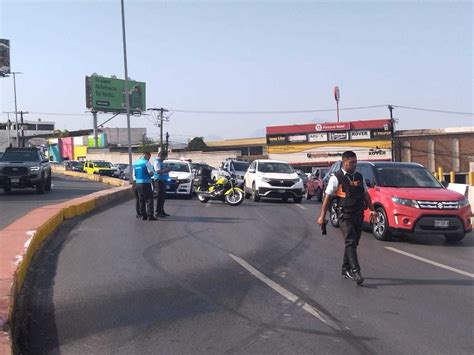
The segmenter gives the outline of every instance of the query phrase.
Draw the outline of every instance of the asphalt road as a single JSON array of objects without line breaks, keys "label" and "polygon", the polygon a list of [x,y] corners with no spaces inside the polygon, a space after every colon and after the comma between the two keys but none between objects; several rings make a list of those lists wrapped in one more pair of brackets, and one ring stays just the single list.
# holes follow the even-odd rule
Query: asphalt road
[{"label": "asphalt road", "polygon": [[[364,232],[359,249],[359,257],[366,282],[362,288],[340,276],[343,246],[339,231],[328,227],[328,236],[321,236],[314,222],[321,204],[311,201],[301,204],[245,201],[241,206],[231,207],[216,201],[203,205],[195,199],[167,201],[167,210],[173,216],[156,222],[135,220],[133,200],[99,212],[85,218],[69,221],[48,244],[37,260],[37,265],[27,279],[28,290],[23,299],[20,338],[24,353],[101,354],[454,354],[472,354],[474,350],[474,282],[474,242],[472,233],[460,244],[450,245],[441,237],[426,237],[403,241],[380,242]],[[398,251],[424,258],[423,262]]]},{"label": "asphalt road", "polygon": [[87,180],[76,179],[62,175],[53,174],[52,179],[52,187],[51,191],[41,195],[36,193],[35,189],[13,189],[11,193],[7,194],[0,188],[0,229],[4,228],[33,209],[46,205],[60,203],[78,197],[109,188],[111,186]]}]

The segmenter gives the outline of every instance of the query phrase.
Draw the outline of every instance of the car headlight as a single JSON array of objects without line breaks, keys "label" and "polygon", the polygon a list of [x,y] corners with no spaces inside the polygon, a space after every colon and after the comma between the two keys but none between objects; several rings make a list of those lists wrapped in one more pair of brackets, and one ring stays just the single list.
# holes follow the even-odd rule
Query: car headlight
[{"label": "car headlight", "polygon": [[457,203],[459,203],[459,208],[462,208],[468,206],[470,204],[468,199],[466,198],[465,198]]},{"label": "car headlight", "polygon": [[419,208],[417,201],[409,199],[405,199],[396,197],[392,197],[392,201],[397,204],[405,206],[407,206],[415,208]]},{"label": "car headlight", "polygon": [[263,182],[267,183],[271,181],[271,179],[269,178],[262,177],[262,182]]},{"label": "car headlight", "polygon": [[40,167],[38,166],[32,166],[31,168],[30,166],[30,171],[39,171],[40,169]]}]

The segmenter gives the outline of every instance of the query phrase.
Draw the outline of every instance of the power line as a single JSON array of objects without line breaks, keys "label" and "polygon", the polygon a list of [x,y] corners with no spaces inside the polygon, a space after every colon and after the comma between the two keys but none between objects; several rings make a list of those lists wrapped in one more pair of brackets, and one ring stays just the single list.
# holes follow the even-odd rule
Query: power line
[{"label": "power line", "polygon": [[470,112],[449,111],[443,110],[433,109],[423,108],[411,107],[407,106],[391,105],[398,108],[399,108],[416,110],[432,112],[444,113],[449,114],[468,115],[474,116],[474,113]]}]

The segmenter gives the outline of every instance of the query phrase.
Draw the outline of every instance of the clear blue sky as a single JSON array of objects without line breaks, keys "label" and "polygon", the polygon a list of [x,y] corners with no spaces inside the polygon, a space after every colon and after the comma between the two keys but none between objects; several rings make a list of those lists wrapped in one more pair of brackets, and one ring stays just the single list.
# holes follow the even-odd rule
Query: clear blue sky
[{"label": "clear blue sky", "polygon": [[[126,1],[129,74],[133,79],[147,82],[147,105],[174,109],[253,111],[279,111],[335,108],[332,87],[339,85],[341,92],[341,107],[389,104],[469,112],[473,112],[473,7],[471,1],[333,1],[329,2],[231,1],[208,2],[196,1]],[[17,78],[19,111],[84,114],[85,108],[84,76],[94,72],[124,78],[121,29],[120,1],[2,1],[0,37],[10,39],[12,70],[25,72]],[[240,115],[175,113],[165,128],[178,140],[191,136],[244,137],[263,134],[265,126],[335,120],[335,113]],[[400,109],[395,110],[400,129],[469,126],[474,124],[473,117]],[[58,128],[76,129],[91,128],[91,116],[50,116],[43,114],[30,114],[27,119],[55,120]],[[387,108],[340,112],[342,121],[388,117]],[[12,78],[0,79],[2,94],[1,111],[14,111]],[[148,128],[153,137],[158,131],[147,118],[132,118],[132,126]],[[120,116],[107,125],[126,127],[126,118]]]}]

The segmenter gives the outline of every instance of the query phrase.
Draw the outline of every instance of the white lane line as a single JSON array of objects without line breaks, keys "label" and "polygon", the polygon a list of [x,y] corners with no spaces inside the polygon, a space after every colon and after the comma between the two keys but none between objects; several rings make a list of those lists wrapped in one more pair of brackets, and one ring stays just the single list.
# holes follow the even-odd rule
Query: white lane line
[{"label": "white lane line", "polygon": [[243,267],[251,274],[257,278],[278,293],[293,303],[297,302],[304,310],[318,319],[327,325],[334,328],[338,328],[337,325],[330,321],[329,322],[325,319],[323,317],[317,309],[303,301],[297,296],[288,290],[278,284],[263,274],[255,268],[249,264],[243,259],[239,257],[232,254],[228,254],[232,258]]},{"label": "white lane line", "polygon": [[299,204],[295,205],[301,209],[306,210],[307,208]]},{"label": "white lane line", "polygon": [[439,263],[419,256],[409,253],[403,251],[392,247],[385,247],[385,249],[404,255],[423,262],[442,268],[459,274],[473,278],[474,278],[474,274],[458,269]]}]

